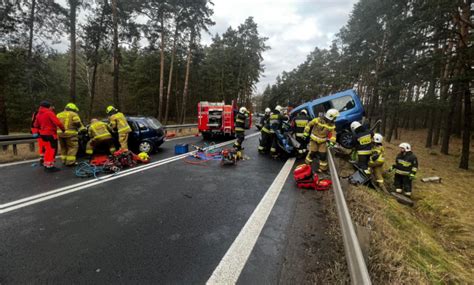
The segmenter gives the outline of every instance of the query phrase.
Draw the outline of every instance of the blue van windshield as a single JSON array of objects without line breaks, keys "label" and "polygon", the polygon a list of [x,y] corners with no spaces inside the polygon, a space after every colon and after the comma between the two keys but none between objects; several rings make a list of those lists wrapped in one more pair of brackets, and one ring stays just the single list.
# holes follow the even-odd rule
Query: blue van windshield
[{"label": "blue van windshield", "polygon": [[332,108],[334,108],[341,112],[349,110],[355,107],[355,103],[352,97],[350,96],[345,96],[341,97],[334,99],[331,100]]}]

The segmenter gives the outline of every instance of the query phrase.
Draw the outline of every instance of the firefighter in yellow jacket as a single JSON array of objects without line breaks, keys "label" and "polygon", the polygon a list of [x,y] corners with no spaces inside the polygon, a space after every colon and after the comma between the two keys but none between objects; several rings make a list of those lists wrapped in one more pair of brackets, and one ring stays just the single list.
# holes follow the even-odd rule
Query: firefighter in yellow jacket
[{"label": "firefighter in yellow jacket", "polygon": [[85,130],[85,129],[78,114],[79,110],[77,106],[73,103],[68,103],[65,107],[64,111],[57,114],[57,117],[62,124],[64,125],[65,131],[57,130],[58,137],[60,148],[61,159],[64,165],[69,166],[76,164],[76,156],[78,149],[78,133]]},{"label": "firefighter in yellow jacket", "polygon": [[383,172],[383,168],[385,161],[385,151],[383,145],[383,137],[380,133],[375,133],[372,139],[374,144],[373,145],[371,151],[370,159],[368,164],[371,169],[371,173],[373,174],[376,183],[382,190],[387,191],[384,184]]},{"label": "firefighter in yellow jacket", "polygon": [[107,106],[106,111],[107,115],[109,115],[109,122],[110,120],[109,126],[112,131],[118,133],[118,139],[120,146],[120,150],[128,150],[128,136],[131,131],[131,129],[123,113],[119,112],[116,108],[112,106]]},{"label": "firefighter in yellow jacket", "polygon": [[96,119],[92,119],[88,130],[88,134],[90,138],[86,146],[86,155],[93,155],[94,149],[103,146],[108,148],[111,154],[112,154],[116,151],[112,136],[108,125],[104,122],[100,121]]},{"label": "firefighter in yellow jacket", "polygon": [[335,121],[339,115],[339,111],[335,109],[329,109],[325,114],[325,115],[314,119],[306,125],[304,131],[304,135],[306,138],[310,137],[309,151],[306,157],[305,163],[309,165],[313,163],[314,158],[319,157],[319,167],[318,172],[327,171],[328,167],[327,158],[327,143],[335,144],[336,140]]}]

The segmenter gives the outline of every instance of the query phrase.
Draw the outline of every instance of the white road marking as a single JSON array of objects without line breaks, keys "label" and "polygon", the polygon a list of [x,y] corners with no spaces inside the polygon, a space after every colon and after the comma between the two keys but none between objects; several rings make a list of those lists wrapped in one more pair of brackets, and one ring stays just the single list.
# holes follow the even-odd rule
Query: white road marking
[{"label": "white road marking", "polygon": [[[192,151],[187,153],[175,156],[126,170],[120,171],[119,173],[106,175],[98,179],[94,179],[59,188],[54,190],[31,196],[27,197],[0,205],[0,214],[2,214],[21,208],[71,193],[97,185],[105,183],[113,180],[160,166],[166,164],[182,159],[197,151]],[[232,140],[211,146],[210,148],[218,148],[232,143],[236,140]],[[258,135],[260,133],[254,133],[245,137],[248,138]]]},{"label": "white road marking", "polygon": [[260,202],[257,206],[252,214],[220,262],[207,282],[208,285],[219,284],[235,284],[237,281],[252,251],[263,228],[281,191],[290,172],[295,162],[295,158],[290,158],[286,162]]},{"label": "white road marking", "polygon": [[[33,159],[20,161],[7,163],[0,164],[0,168],[5,167],[28,163],[37,162],[39,163],[39,157],[35,159]],[[164,143],[171,141],[195,137],[198,137],[194,135],[188,135],[190,136],[176,137],[178,138],[166,139],[165,137]],[[59,156],[55,157],[58,158],[59,158]]]}]

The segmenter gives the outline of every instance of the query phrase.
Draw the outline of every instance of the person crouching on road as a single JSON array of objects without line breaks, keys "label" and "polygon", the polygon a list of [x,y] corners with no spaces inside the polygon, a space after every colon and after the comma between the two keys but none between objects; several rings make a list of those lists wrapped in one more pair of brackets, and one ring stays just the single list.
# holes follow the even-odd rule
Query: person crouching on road
[{"label": "person crouching on road", "polygon": [[61,170],[54,166],[58,145],[57,128],[61,129],[61,131],[65,131],[63,124],[59,121],[52,109],[51,104],[47,101],[41,101],[39,109],[33,127],[38,130],[40,136],[43,142],[44,152],[44,159],[43,166],[45,167],[45,171],[50,172],[55,172]]},{"label": "person crouching on road", "polygon": [[79,144],[78,135],[79,132],[85,131],[85,127],[84,127],[78,114],[79,110],[77,106],[73,103],[68,103],[65,107],[64,111],[57,114],[58,119],[63,124],[65,128],[64,132],[58,132],[59,141],[61,157],[63,164],[67,166],[71,166],[76,165],[76,156],[78,149]]},{"label": "person crouching on road", "polygon": [[104,122],[100,121],[96,119],[92,119],[88,130],[88,134],[90,139],[86,146],[86,154],[91,156],[94,152],[94,150],[101,146],[107,147],[112,155],[116,150],[114,142],[108,125]]},{"label": "person crouching on road", "polygon": [[372,151],[372,132],[364,125],[357,121],[351,123],[350,127],[354,135],[355,148],[357,155],[357,166],[368,176],[370,176],[371,172],[368,165]]},{"label": "person crouching on road", "polygon": [[383,168],[385,161],[385,151],[383,145],[383,136],[377,132],[373,137],[373,146],[371,150],[371,154],[370,159],[368,164],[375,179],[376,184],[384,191],[387,192],[384,184],[383,172]]},{"label": "person crouching on road", "polygon": [[105,109],[108,116],[109,114],[109,126],[112,131],[113,132],[117,133],[121,151],[122,150],[128,150],[128,137],[130,132],[132,131],[123,113],[119,112],[114,106],[109,106]]},{"label": "person crouching on road", "polygon": [[260,143],[258,149],[259,153],[263,154],[268,151],[268,149],[270,146],[272,142],[272,138],[270,128],[270,120],[269,120],[271,112],[271,109],[267,107],[265,110],[265,114],[261,119],[260,123],[261,127],[261,136]]},{"label": "person crouching on road", "polygon": [[416,175],[418,168],[418,163],[417,158],[413,152],[412,152],[410,144],[406,143],[402,143],[399,145],[400,151],[396,158],[396,162],[391,169],[395,171],[394,181],[394,185],[397,193],[402,193],[406,196],[410,197],[412,192],[412,180],[416,179]]},{"label": "person crouching on road", "polygon": [[241,107],[235,117],[235,131],[237,140],[235,142],[233,146],[233,147],[237,152],[237,158],[240,159],[243,157],[242,152],[243,148],[242,146],[243,142],[245,139],[245,124],[246,120],[248,117],[248,111],[245,107]]},{"label": "person crouching on road", "polygon": [[319,157],[319,165],[318,172],[323,172],[327,171],[328,167],[327,156],[327,144],[335,144],[336,142],[335,120],[339,115],[339,111],[335,109],[329,109],[325,114],[325,115],[314,119],[306,125],[304,132],[304,136],[310,139],[309,150],[305,160],[305,164],[312,165],[314,158]]}]

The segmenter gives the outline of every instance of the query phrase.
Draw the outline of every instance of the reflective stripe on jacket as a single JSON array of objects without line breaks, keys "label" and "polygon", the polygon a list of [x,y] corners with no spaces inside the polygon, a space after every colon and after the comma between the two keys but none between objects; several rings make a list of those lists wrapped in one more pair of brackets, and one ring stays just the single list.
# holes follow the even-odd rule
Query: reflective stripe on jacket
[{"label": "reflective stripe on jacket", "polygon": [[328,140],[335,143],[336,141],[336,136],[335,127],[334,123],[327,122],[322,118],[315,118],[307,124],[304,130],[304,136],[308,136],[311,131],[311,139],[317,143],[322,143]]},{"label": "reflective stripe on jacket", "polygon": [[244,132],[245,130],[245,123],[247,116],[246,114],[243,114],[239,112],[235,117],[235,131],[238,132]]},{"label": "reflective stripe on jacket", "polygon": [[80,130],[84,129],[84,127],[78,114],[72,111],[66,110],[56,115],[63,125],[64,125],[65,131],[64,133],[58,131],[58,135],[62,136],[63,137],[77,135]]},{"label": "reflective stripe on jacket", "polygon": [[309,122],[309,118],[307,116],[301,115],[299,115],[295,117],[293,123],[294,121],[294,130],[296,137],[304,137],[304,131],[306,127]]},{"label": "reflective stripe on jacket", "polygon": [[417,157],[410,151],[411,152],[400,153],[397,155],[396,160],[396,164],[394,165],[395,171],[395,173],[402,175],[408,175],[412,174],[415,175],[417,171],[418,167]]},{"label": "reflective stripe on jacket", "polygon": [[88,132],[90,139],[97,140],[111,139],[112,137],[111,133],[110,133],[108,125],[104,122],[99,121],[90,125]]},{"label": "reflective stripe on jacket", "polygon": [[117,112],[109,117],[110,124],[109,125],[112,131],[114,131],[118,133],[127,133],[131,132],[131,129],[123,113],[119,112]]},{"label": "reflective stripe on jacket", "polygon": [[385,160],[385,154],[384,147],[381,145],[376,145],[372,148],[371,153],[371,155],[369,163],[369,166],[380,166],[384,164]]}]

